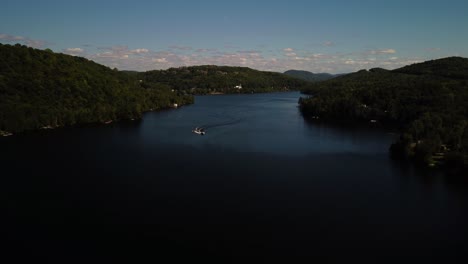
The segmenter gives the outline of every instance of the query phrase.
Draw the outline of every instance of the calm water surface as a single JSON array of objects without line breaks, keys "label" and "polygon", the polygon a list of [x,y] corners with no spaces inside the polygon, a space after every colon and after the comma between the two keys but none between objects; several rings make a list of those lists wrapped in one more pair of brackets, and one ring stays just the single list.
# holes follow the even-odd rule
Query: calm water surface
[{"label": "calm water surface", "polygon": [[[1,179],[2,240],[7,243],[4,252],[15,260],[42,260],[61,263],[126,261],[132,263],[166,261],[172,262],[204,260],[220,263],[303,259],[310,262],[320,257],[333,263],[353,260],[387,262],[410,260],[429,261],[465,260],[468,250],[468,189],[466,183],[429,171],[421,171],[389,159],[388,148],[396,135],[378,129],[333,127],[305,122],[297,108],[298,93],[271,94],[203,96],[196,98],[196,104],[179,109],[145,114],[142,121],[116,123],[108,126],[43,131],[0,139]],[[206,128],[207,134],[203,137],[190,132],[196,126]]]}]

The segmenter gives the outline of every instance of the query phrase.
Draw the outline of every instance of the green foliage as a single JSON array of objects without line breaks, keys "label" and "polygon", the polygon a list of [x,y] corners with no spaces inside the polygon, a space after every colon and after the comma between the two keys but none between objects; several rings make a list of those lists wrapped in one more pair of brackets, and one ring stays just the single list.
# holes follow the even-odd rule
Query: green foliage
[{"label": "green foliage", "polygon": [[[138,75],[144,82],[156,82],[174,87],[178,91],[190,94],[230,93],[252,93],[282,91],[298,90],[306,86],[307,82],[279,73],[259,71],[244,67],[235,67],[206,65],[207,66],[199,66],[172,68],[165,70],[158,70],[145,72]],[[235,89],[237,85],[242,85],[242,89]]]},{"label": "green foliage", "polygon": [[450,57],[446,58],[427,61],[423,63],[415,64],[404,67],[393,71],[395,72],[416,75],[425,75],[445,77],[455,79],[461,79],[468,80],[468,66],[466,58],[456,57]]},{"label": "green foliage", "polygon": [[300,100],[300,108],[305,116],[316,116],[323,120],[350,120],[356,122],[368,122],[375,120],[382,124],[402,129],[402,136],[391,148],[392,155],[410,157],[419,162],[430,165],[441,163],[446,160],[445,156],[450,157],[450,166],[466,167],[468,158],[468,59],[453,57],[408,66],[391,71],[379,69],[364,70],[323,82],[312,84],[302,91],[312,96]]},{"label": "green foliage", "polygon": [[46,127],[52,127],[99,122],[118,119],[139,118],[144,111],[170,107],[173,103],[184,104],[193,102],[193,97],[180,95],[174,92],[168,87],[150,83],[144,85],[136,79],[136,74],[126,74],[95,63],[84,58],[55,53],[50,50],[38,50],[17,44],[13,46],[0,44],[0,131],[18,132]]}]

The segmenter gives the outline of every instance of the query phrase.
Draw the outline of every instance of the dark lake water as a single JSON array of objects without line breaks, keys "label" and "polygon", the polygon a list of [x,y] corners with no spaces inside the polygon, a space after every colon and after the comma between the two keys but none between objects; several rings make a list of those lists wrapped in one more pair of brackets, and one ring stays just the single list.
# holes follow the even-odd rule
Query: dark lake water
[{"label": "dark lake water", "polygon": [[[372,261],[376,263],[411,260],[431,262],[466,260],[468,247],[468,187],[465,182],[431,171],[423,171],[389,159],[388,148],[396,135],[380,129],[341,127],[315,124],[304,121],[297,108],[298,93],[275,93],[271,94],[203,96],[196,98],[196,104],[175,110],[147,113],[141,121],[115,123],[107,126],[58,129],[0,138],[1,177],[0,183],[3,254],[14,260],[36,260],[65,263],[114,262],[144,263],[194,261],[225,263],[265,262],[278,261],[289,263],[302,259],[309,263],[320,257],[325,262]],[[190,132],[196,126],[204,126],[208,134],[201,136]]]}]

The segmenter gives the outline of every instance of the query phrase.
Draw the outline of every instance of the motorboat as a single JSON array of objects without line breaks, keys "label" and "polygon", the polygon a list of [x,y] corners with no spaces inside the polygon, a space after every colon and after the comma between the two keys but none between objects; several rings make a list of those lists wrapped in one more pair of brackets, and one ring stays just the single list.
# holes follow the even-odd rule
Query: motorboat
[{"label": "motorboat", "polygon": [[205,131],[203,128],[199,128],[197,127],[193,130],[192,131],[193,133],[201,135],[205,135],[206,132]]}]

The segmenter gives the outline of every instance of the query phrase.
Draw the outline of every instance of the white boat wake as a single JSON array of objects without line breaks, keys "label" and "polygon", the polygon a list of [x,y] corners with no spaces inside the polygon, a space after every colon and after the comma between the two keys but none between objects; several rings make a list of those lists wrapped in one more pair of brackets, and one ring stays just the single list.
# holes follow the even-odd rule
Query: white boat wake
[{"label": "white boat wake", "polygon": [[204,135],[208,129],[216,128],[220,127],[233,125],[241,122],[242,120],[243,119],[238,119],[232,118],[228,115],[221,113],[222,114],[217,114],[210,116],[215,118],[216,119],[224,119],[217,122],[206,123],[195,128],[192,132],[197,134]]}]

